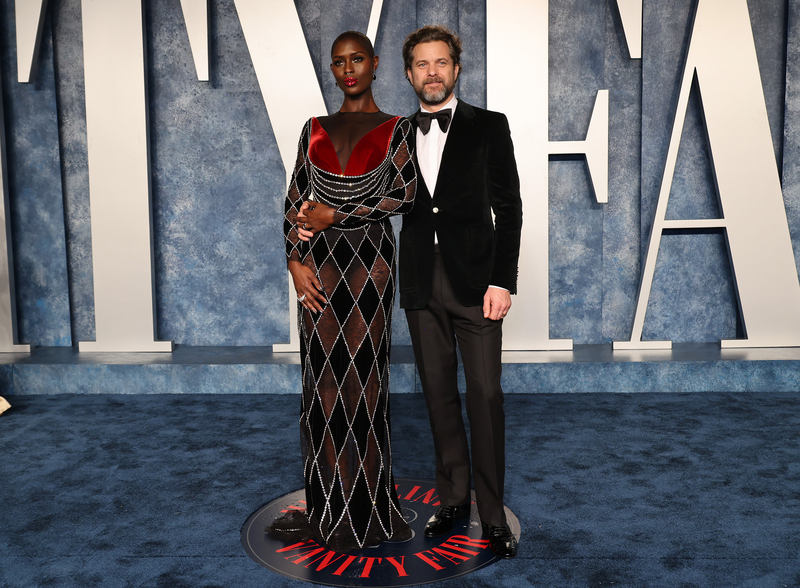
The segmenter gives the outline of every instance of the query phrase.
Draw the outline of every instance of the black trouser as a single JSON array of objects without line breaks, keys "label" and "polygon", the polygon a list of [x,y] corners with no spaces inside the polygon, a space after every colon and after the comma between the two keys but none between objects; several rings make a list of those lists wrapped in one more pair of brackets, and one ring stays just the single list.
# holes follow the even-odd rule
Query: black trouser
[{"label": "black trouser", "polygon": [[440,504],[455,506],[470,503],[470,458],[457,383],[457,364],[456,341],[460,350],[466,377],[466,406],[471,430],[472,465],[478,510],[482,522],[492,525],[501,525],[506,523],[503,507],[505,421],[503,407],[503,394],[500,382],[501,370],[502,320],[494,321],[484,318],[482,306],[463,306],[456,298],[444,271],[441,256],[437,251],[434,267],[434,281],[432,295],[426,307],[419,310],[406,310],[407,320],[429,414],[436,452],[436,480]]}]

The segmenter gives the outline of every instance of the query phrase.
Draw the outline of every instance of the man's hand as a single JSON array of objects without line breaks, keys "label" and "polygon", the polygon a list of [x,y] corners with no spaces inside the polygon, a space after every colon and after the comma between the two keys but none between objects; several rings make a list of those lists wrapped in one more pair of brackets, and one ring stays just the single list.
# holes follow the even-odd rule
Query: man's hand
[{"label": "man's hand", "polygon": [[483,307],[484,317],[493,320],[499,320],[505,317],[509,310],[512,304],[509,291],[501,288],[490,286],[485,293]]}]

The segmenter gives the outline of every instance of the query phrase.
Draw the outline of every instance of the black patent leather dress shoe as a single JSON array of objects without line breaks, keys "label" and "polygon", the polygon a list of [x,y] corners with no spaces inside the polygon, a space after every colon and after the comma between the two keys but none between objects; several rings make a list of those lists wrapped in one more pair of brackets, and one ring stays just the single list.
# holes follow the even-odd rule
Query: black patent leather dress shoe
[{"label": "black patent leather dress shoe", "polygon": [[512,558],[517,554],[518,544],[516,538],[510,530],[507,524],[500,526],[493,526],[484,524],[483,527],[485,533],[488,537],[491,550],[500,558]]},{"label": "black patent leather dress shoe", "polygon": [[471,504],[456,506],[439,506],[435,514],[430,518],[426,524],[424,532],[426,537],[436,537],[442,535],[450,530],[457,518],[464,518],[469,516]]}]

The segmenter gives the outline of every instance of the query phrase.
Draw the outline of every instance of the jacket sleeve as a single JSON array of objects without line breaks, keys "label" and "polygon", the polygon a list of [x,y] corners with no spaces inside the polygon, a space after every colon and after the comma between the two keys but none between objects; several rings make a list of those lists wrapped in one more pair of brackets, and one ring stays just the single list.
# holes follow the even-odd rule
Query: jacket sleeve
[{"label": "jacket sleeve", "polygon": [[378,221],[392,215],[404,214],[412,209],[416,191],[417,173],[413,156],[414,145],[411,124],[407,119],[400,119],[396,124],[390,144],[391,161],[387,169],[383,184],[386,189],[357,203],[347,203],[337,208],[337,213],[344,216],[337,220],[336,224],[345,227],[361,223],[365,220]]},{"label": "jacket sleeve", "polygon": [[498,113],[492,127],[488,157],[488,185],[490,204],[495,217],[494,252],[490,284],[508,289],[512,294],[516,294],[522,221],[522,202],[520,194],[520,184],[508,122],[506,116]]}]

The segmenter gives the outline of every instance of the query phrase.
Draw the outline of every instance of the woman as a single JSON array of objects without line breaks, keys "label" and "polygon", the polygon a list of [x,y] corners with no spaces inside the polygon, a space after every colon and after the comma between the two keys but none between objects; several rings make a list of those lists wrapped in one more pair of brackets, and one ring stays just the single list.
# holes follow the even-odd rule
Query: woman
[{"label": "woman", "polygon": [[301,426],[307,512],[282,517],[269,528],[272,537],[293,540],[311,534],[337,552],[372,546],[384,540],[406,540],[412,532],[401,516],[392,473],[389,433],[389,352],[395,280],[395,243],[389,216],[410,211],[416,190],[416,173],[412,159],[411,126],[407,120],[380,112],[374,100],[371,87],[379,61],[367,36],[350,30],[333,42],[331,70],[345,98],[338,113],[308,120],[298,147],[298,157],[286,201],[284,226],[289,270],[298,296],[303,388]]}]

